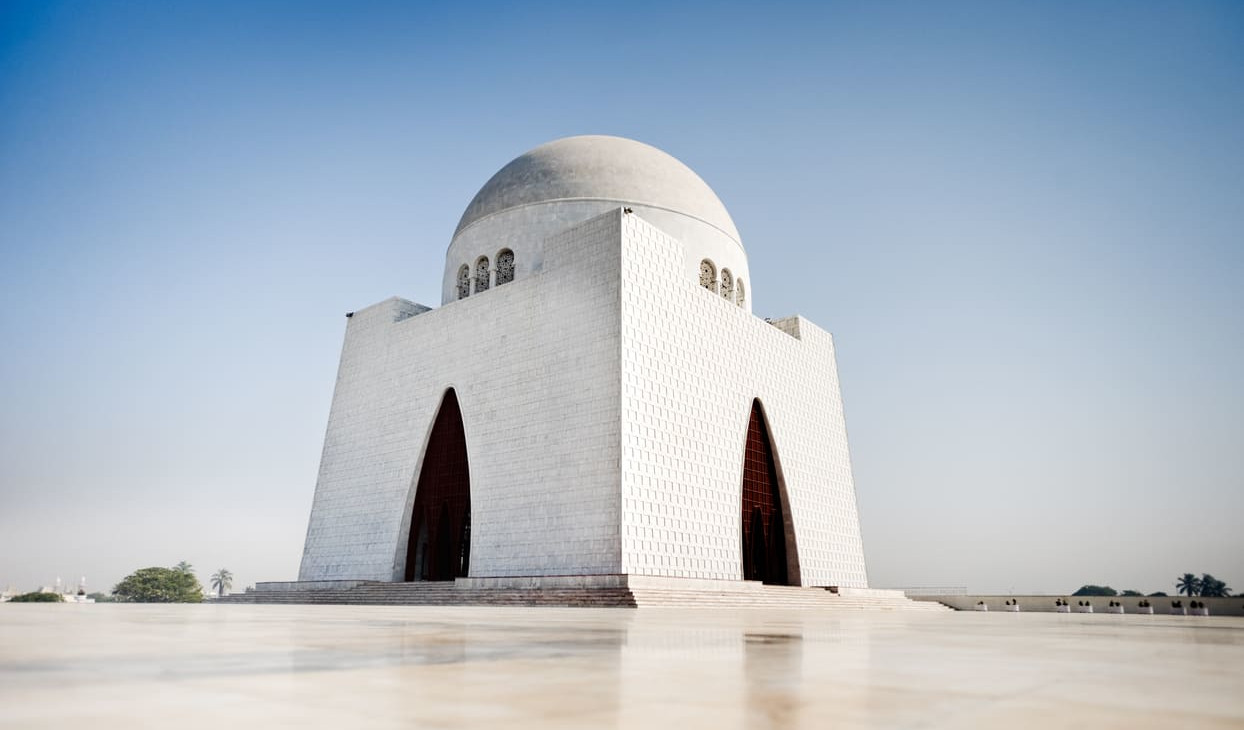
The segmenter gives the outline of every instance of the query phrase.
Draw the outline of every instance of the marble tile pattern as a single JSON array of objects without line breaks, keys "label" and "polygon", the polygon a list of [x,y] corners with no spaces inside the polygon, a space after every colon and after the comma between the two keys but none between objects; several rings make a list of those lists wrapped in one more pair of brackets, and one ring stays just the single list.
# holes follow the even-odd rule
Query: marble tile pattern
[{"label": "marble tile pattern", "polygon": [[617,573],[620,560],[618,471],[619,411],[618,211],[572,227],[545,242],[546,268],[480,294],[414,315],[421,306],[394,298],[355,313],[348,322],[299,576],[304,581],[344,579],[401,580],[418,467],[439,404],[448,387],[454,388],[461,407],[470,460],[472,500],[471,575],[476,576],[545,575]]},{"label": "marble tile pattern", "polygon": [[740,579],[740,507],[744,446],[753,399],[760,399],[769,425],[794,527],[801,584],[867,587],[867,577],[832,335],[800,317],[767,322],[699,285],[698,280],[686,275],[685,257],[696,255],[638,215],[627,215],[622,222],[622,525],[624,573],[710,579]]},{"label": "marble tile pattern", "polygon": [[700,256],[638,215],[615,208],[546,240],[540,270],[435,310],[395,298],[356,313],[349,320],[299,576],[299,580],[400,580],[421,453],[443,393],[453,386],[461,404],[471,466],[472,510],[471,577],[624,574],[724,580],[741,579],[739,506],[745,436],[753,398],[759,398],[765,409],[788,499],[801,585],[868,586],[832,336],[800,317],[768,322],[701,287],[686,260]]},{"label": "marble tile pattern", "polygon": [[1244,726],[1244,695],[1239,668],[1244,661],[1244,618],[1056,614],[836,612],[776,610],[462,608],[7,604],[0,606],[0,728],[183,728],[259,727],[346,728],[684,728],[1008,728],[1238,728]]}]

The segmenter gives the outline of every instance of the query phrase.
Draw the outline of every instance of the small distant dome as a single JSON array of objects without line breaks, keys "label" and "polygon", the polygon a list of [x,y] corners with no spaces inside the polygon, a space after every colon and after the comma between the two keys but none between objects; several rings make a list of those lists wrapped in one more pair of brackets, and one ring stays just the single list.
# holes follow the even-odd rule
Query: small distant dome
[{"label": "small distant dome", "polygon": [[455,231],[455,237],[474,224],[497,213],[536,204],[577,201],[635,205],[676,213],[696,219],[722,232],[741,247],[741,239],[729,213],[713,191],[694,171],[672,156],[656,148],[631,139],[610,136],[587,135],[563,138],[538,146],[508,163],[481,188],[466,209]]}]

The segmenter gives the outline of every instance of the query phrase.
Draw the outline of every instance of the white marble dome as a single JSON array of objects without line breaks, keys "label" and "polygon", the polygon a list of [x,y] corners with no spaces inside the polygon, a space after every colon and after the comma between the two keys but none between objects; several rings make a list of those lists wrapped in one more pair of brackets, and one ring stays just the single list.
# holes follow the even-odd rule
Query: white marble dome
[{"label": "white marble dome", "polygon": [[600,135],[567,137],[543,144],[510,161],[487,181],[463,212],[447,252],[442,303],[463,299],[462,272],[470,272],[465,288],[475,294],[481,260],[492,268],[492,287],[502,281],[497,262],[505,254],[507,276],[522,278],[542,269],[544,240],[610,209],[627,207],[683,244],[689,280],[698,281],[702,261],[710,261],[717,272],[727,268],[735,279],[750,282],[746,257],[737,228],[717,195],[694,171],[671,155],[649,145],[631,139]]},{"label": "white marble dome", "polygon": [[457,227],[455,235],[484,218],[517,207],[560,201],[595,201],[665,210],[696,218],[714,227],[741,244],[740,236],[727,210],[711,188],[692,170],[676,158],[654,147],[631,139],[600,135],[586,135],[563,138],[541,145],[516,158],[499,170],[480,190],[468,206]]}]

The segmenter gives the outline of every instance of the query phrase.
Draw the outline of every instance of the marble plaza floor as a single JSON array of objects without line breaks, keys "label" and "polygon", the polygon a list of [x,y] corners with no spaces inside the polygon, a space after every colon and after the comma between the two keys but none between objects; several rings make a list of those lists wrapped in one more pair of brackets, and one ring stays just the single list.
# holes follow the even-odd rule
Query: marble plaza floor
[{"label": "marble plaza floor", "polygon": [[1141,728],[1244,727],[1244,619],[1062,614],[839,612],[769,610],[469,608],[212,605],[184,606],[2,604],[0,608],[0,728],[84,727],[167,728],[322,727],[345,728],[760,728],[773,727],[1050,728],[1099,727]]}]

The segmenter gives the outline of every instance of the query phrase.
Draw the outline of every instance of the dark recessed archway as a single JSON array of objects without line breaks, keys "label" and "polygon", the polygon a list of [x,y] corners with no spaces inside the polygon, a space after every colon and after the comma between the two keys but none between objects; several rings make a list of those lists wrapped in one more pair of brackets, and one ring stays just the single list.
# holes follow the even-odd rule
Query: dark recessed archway
[{"label": "dark recessed archway", "polygon": [[469,549],[471,515],[469,466],[465,436],[459,404],[453,389],[449,389],[444,396],[429,437],[416,488],[404,572],[405,581],[442,581],[467,576],[469,571]]},{"label": "dark recessed archway", "polygon": [[769,429],[759,400],[754,400],[748,425],[744,458],[740,520],[743,576],[745,580],[755,580],[770,584],[792,584],[792,576],[789,570],[787,544],[794,545],[789,520],[789,506],[784,504],[776,457]]}]

